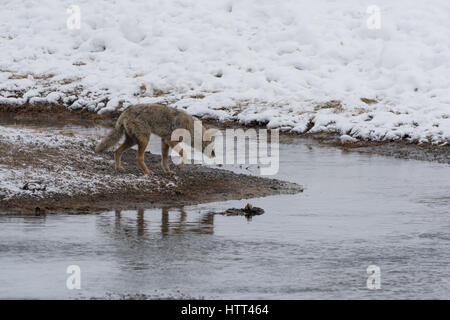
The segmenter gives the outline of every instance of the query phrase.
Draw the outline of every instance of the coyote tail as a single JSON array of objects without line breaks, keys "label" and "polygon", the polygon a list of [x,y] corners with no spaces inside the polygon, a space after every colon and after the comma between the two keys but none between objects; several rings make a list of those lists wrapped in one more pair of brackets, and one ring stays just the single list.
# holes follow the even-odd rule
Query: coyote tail
[{"label": "coyote tail", "polygon": [[123,136],[124,132],[124,128],[122,124],[120,123],[121,124],[116,124],[116,126],[109,132],[107,136],[102,139],[100,143],[96,146],[95,151],[97,153],[102,153],[106,151],[113,146],[118,143],[121,137]]}]

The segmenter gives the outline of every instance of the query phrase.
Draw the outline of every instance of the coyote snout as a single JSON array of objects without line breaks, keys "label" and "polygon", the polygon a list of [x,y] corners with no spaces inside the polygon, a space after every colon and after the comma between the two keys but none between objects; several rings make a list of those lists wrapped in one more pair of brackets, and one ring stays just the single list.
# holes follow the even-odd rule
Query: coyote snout
[{"label": "coyote snout", "polygon": [[[137,161],[144,173],[151,174],[154,172],[147,168],[144,162],[144,154],[150,138],[151,133],[155,134],[161,138],[162,166],[165,172],[173,174],[175,172],[170,169],[168,162],[168,157],[169,147],[177,151],[183,160],[177,166],[180,171],[184,164],[184,152],[181,146],[177,146],[181,141],[172,141],[172,132],[177,129],[186,129],[192,138],[194,135],[194,118],[182,111],[167,106],[154,104],[132,106],[122,113],[116,123],[114,128],[96,147],[95,152],[101,153],[118,143],[122,136],[125,135],[125,140],[114,153],[116,170],[122,171],[121,158],[123,152],[136,144],[138,144]],[[213,138],[211,137],[208,141],[203,140],[200,146],[194,143],[194,139],[191,139],[190,145],[202,152],[212,157],[216,157],[213,147]],[[202,127],[202,138],[207,129]]]}]

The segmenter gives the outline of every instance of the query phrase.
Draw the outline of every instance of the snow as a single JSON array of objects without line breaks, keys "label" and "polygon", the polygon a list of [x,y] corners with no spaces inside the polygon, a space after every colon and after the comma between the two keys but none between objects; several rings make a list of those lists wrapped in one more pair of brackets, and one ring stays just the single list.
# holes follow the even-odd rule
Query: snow
[{"label": "snow", "polygon": [[350,143],[357,142],[358,140],[348,135],[341,135],[340,137],[340,141],[343,143]]},{"label": "snow", "polygon": [[198,116],[248,123],[254,121],[265,122],[269,128],[287,128],[296,132],[334,132],[360,139],[391,140],[405,138],[420,142],[445,143],[450,140],[450,3],[445,0],[421,1],[417,0],[377,1],[376,5],[380,8],[380,29],[368,29],[368,7],[375,3],[363,0],[332,1],[264,0],[235,1],[231,0],[135,1],[78,0],[75,4],[80,7],[81,29],[69,29],[67,25],[69,2],[54,0],[2,1],[0,22],[0,103],[21,106],[27,103],[61,103],[72,109],[86,108],[101,113],[124,108],[136,103],[165,102]]}]

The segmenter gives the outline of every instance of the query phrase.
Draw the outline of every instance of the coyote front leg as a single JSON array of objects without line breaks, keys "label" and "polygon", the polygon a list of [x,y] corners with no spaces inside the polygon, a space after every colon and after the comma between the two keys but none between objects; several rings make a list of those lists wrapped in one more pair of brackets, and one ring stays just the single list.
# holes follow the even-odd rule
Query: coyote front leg
[{"label": "coyote front leg", "polygon": [[185,155],[183,148],[181,146],[180,142],[169,140],[171,141],[167,141],[167,143],[170,147],[176,151],[177,151],[181,158],[181,162],[177,165],[177,168],[180,172],[184,165]]},{"label": "coyote front leg", "polygon": [[163,170],[168,173],[170,174],[174,174],[175,172],[171,170],[169,166],[168,159],[169,146],[165,140],[161,139],[161,150],[162,158],[161,162]]}]

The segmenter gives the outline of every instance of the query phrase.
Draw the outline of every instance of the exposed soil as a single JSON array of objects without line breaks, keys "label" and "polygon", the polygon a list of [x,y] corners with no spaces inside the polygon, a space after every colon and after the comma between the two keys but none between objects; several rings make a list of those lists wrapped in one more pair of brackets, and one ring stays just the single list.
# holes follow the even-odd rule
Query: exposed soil
[{"label": "exposed soil", "polygon": [[301,192],[302,188],[296,184],[253,176],[233,173],[227,170],[215,169],[200,165],[186,164],[182,171],[175,175],[166,174],[160,166],[161,157],[147,152],[145,158],[147,165],[156,174],[146,176],[137,165],[134,150],[124,152],[123,159],[124,172],[116,172],[113,163],[113,152],[102,155],[95,154],[93,150],[100,137],[94,135],[83,135],[65,130],[48,132],[44,130],[10,128],[0,130],[0,149],[2,153],[0,160],[0,173],[6,187],[0,189],[0,211],[42,214],[54,212],[88,212],[115,209],[131,209],[148,208],[165,205],[176,206],[205,202],[258,197],[275,194]]},{"label": "exposed soil", "polygon": [[[337,147],[348,152],[354,151],[358,152],[388,156],[404,159],[410,159],[424,161],[432,161],[442,163],[450,164],[450,143],[438,145],[427,143],[419,144],[414,142],[410,142],[406,140],[386,141],[376,141],[360,140],[353,142],[341,141],[339,134],[331,132],[311,133],[300,134],[289,132],[280,132],[280,143],[290,144],[301,143],[306,140],[328,146]],[[264,124],[252,123],[244,126],[235,122],[219,122],[215,120],[203,120],[202,118],[203,123],[209,124],[221,129],[236,127],[246,128],[250,127],[255,128],[265,128]]]},{"label": "exposed soil", "polygon": [[17,119],[36,119],[57,121],[60,120],[70,121],[89,120],[109,123],[113,123],[113,119],[117,119],[121,112],[113,112],[102,114],[96,113],[83,109],[72,110],[65,106],[64,105],[48,103],[39,103],[31,104],[27,102],[25,105],[4,104],[0,103],[0,112],[2,113],[2,117],[13,117]]},{"label": "exposed soil", "polygon": [[[440,145],[434,145],[427,143],[422,144],[412,143],[405,140],[391,141],[369,141],[361,140],[354,142],[341,142],[339,134],[329,133],[311,133],[304,136],[305,138],[313,140],[322,144],[337,147],[347,152],[351,152],[353,151],[370,154],[374,154],[404,159],[409,159],[423,161],[431,161],[441,163],[450,164],[450,144]],[[288,143],[289,139],[293,144],[298,142],[296,138],[291,136],[292,137],[279,140]]]}]

